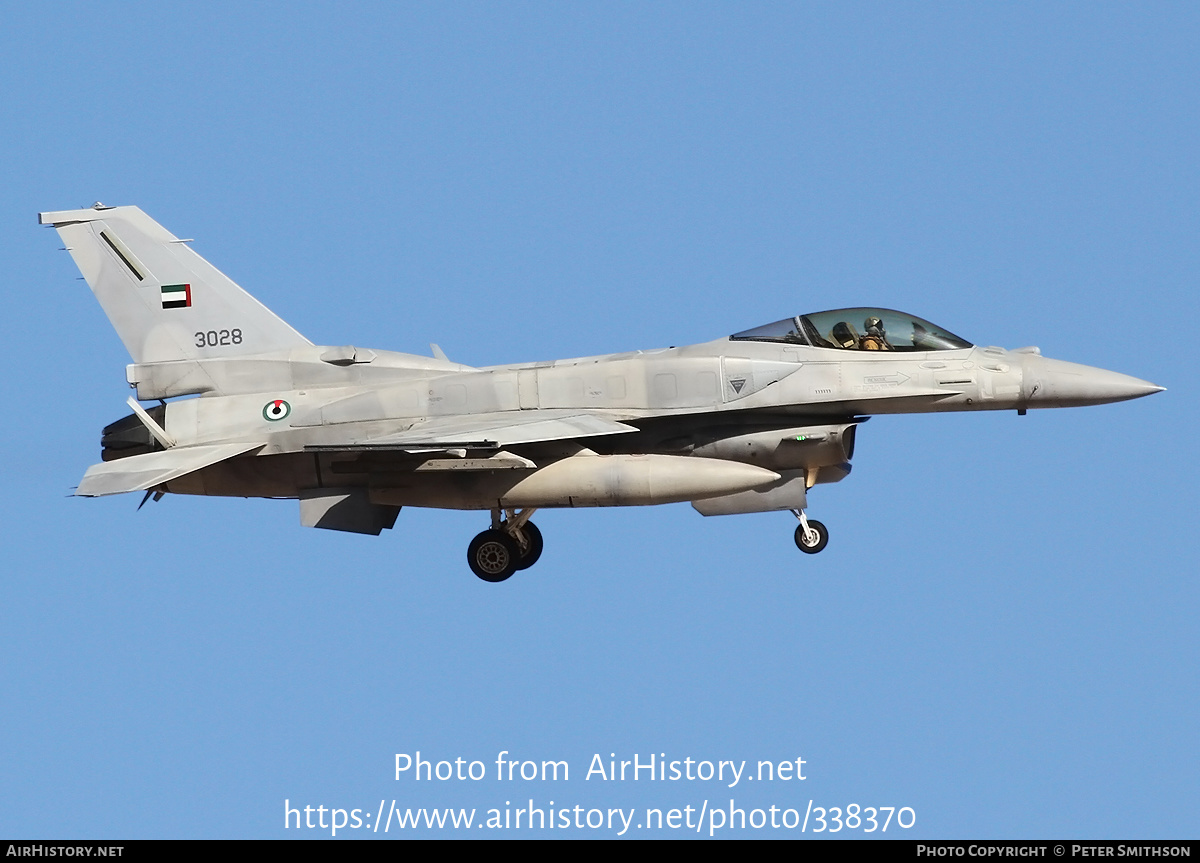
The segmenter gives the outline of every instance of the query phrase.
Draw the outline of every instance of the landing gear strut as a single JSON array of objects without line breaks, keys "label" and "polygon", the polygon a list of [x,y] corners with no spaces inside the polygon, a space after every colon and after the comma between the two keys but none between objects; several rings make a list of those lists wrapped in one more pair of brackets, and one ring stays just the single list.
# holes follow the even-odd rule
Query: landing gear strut
[{"label": "landing gear strut", "polygon": [[825,548],[829,540],[829,531],[821,521],[807,519],[803,510],[792,510],[793,514],[801,521],[794,534],[795,543],[800,550],[808,554],[816,554]]},{"label": "landing gear strut", "polygon": [[477,535],[469,545],[467,555],[469,566],[476,576],[487,582],[496,583],[506,580],[517,571],[529,568],[540,558],[543,548],[543,539],[540,531],[529,519],[536,509],[528,508],[519,512],[510,509],[504,511],[505,518],[501,519],[501,509],[492,510],[492,528]]}]

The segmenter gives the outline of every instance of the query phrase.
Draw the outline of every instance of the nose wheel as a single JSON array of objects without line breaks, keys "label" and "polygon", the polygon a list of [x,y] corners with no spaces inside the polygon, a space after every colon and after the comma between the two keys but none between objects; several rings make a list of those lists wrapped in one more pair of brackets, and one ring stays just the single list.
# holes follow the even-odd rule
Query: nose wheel
[{"label": "nose wheel", "polygon": [[469,566],[474,574],[481,579],[490,583],[498,583],[506,580],[519,570],[529,569],[540,558],[543,548],[543,540],[541,532],[529,519],[535,509],[530,508],[517,513],[513,510],[506,511],[507,518],[501,520],[500,510],[493,510],[493,527],[478,534],[468,546],[467,557]]},{"label": "nose wheel", "polygon": [[796,546],[803,552],[809,554],[816,554],[825,548],[829,540],[829,533],[824,524],[816,520],[808,519],[802,510],[792,510],[800,522],[795,531],[794,538]]}]

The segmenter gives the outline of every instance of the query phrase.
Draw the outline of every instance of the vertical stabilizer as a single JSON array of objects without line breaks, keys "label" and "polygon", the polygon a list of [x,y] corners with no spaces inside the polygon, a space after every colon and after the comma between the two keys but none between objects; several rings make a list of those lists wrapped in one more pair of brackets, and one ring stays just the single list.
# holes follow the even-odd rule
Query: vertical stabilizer
[{"label": "vertical stabilizer", "polygon": [[182,360],[195,360],[260,354],[310,345],[309,341],[164,228],[135,206],[108,208],[98,204],[89,209],[38,214],[40,223],[54,226],[136,364]]}]

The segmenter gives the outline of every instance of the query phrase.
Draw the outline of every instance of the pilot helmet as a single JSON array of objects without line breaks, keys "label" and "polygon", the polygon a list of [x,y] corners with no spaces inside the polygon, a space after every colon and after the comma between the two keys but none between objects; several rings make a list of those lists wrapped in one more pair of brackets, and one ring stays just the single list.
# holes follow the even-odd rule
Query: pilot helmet
[{"label": "pilot helmet", "polygon": [[865,328],[868,333],[879,334],[883,333],[883,322],[878,316],[869,316],[864,323]]}]

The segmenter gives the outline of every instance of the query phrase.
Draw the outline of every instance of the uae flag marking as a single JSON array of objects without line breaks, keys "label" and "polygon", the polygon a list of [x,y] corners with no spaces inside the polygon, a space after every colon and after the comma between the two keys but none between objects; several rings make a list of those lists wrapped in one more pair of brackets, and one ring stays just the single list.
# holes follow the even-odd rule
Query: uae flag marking
[{"label": "uae flag marking", "polygon": [[161,291],[162,309],[186,308],[191,307],[192,299],[190,284],[177,284],[175,285],[163,285]]}]

